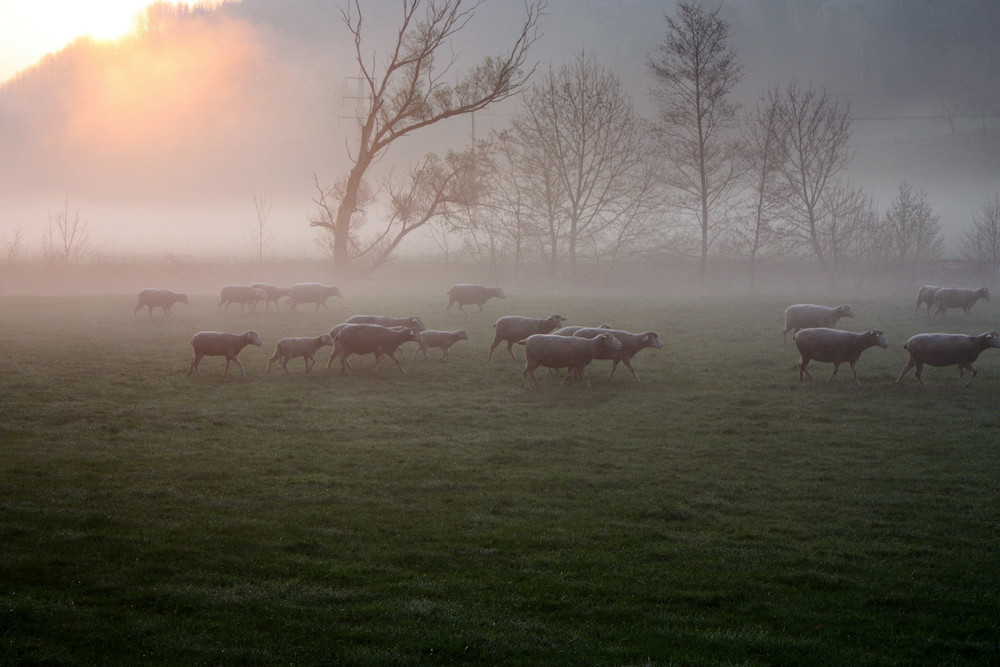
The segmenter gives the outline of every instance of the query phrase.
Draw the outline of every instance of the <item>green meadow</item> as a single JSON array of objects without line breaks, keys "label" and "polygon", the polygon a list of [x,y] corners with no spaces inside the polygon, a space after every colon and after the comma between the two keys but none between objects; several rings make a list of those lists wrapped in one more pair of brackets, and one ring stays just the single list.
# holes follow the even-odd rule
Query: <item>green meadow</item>
[{"label": "green meadow", "polygon": [[[795,345],[781,343],[782,311],[790,300],[777,297],[520,297],[489,301],[482,315],[445,312],[445,295],[347,296],[326,311],[219,313],[214,295],[194,295],[168,318],[133,314],[134,296],[0,298],[0,665],[262,664],[899,665],[979,665],[1000,663],[1000,350],[985,351],[973,386],[959,390],[957,368],[926,369],[923,389],[911,372],[897,385],[909,335],[934,330],[976,333],[998,328],[997,305],[980,301],[970,317],[952,314],[943,322],[914,316],[911,297],[847,298],[859,315],[843,329],[883,328],[891,347],[866,350],[859,363],[860,388],[845,365],[830,384],[831,365],[812,362],[813,382],[798,383]],[[487,362],[493,320],[504,313],[543,317],[560,312],[572,323],[658,331],[665,348],[643,351],[634,359],[641,383],[622,366],[610,381],[608,361],[591,365],[591,388],[539,369],[540,390],[524,390],[521,368],[502,348]],[[354,357],[354,376],[326,370],[327,347],[308,376],[300,359],[263,374],[275,342],[283,336],[319,335],[351,314],[420,315],[429,328],[468,331],[446,363],[410,359],[412,344],[403,348],[404,375],[389,361],[373,374],[371,357]],[[191,335],[200,330],[245,331],[259,330],[265,345],[242,351],[247,380],[217,357],[201,361],[202,378],[187,375]]]}]

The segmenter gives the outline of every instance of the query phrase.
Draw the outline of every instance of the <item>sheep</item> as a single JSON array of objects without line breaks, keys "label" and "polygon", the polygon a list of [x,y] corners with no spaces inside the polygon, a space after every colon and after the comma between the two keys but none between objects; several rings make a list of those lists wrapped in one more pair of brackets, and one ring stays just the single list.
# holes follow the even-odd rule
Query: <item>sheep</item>
[{"label": "sheep", "polygon": [[227,313],[230,303],[239,303],[241,307],[241,313],[246,305],[250,306],[251,311],[255,311],[257,302],[261,300],[266,300],[267,296],[264,290],[259,289],[246,285],[225,285],[220,292],[220,301],[218,305],[219,309],[224,305]]},{"label": "sheep", "polygon": [[917,316],[921,305],[926,304],[927,310],[927,314],[930,316],[931,308],[934,304],[934,294],[942,287],[933,285],[924,285],[919,288],[916,301],[914,315]]},{"label": "sheep", "polygon": [[199,362],[205,356],[226,356],[225,374],[228,375],[228,370],[231,360],[239,367],[244,378],[247,378],[243,368],[238,358],[238,354],[246,346],[251,344],[258,346],[262,345],[261,337],[257,331],[252,330],[239,334],[204,331],[197,333],[192,337],[191,342],[194,352],[187,375],[196,372],[200,378]]},{"label": "sheep", "polygon": [[468,335],[464,330],[450,331],[424,330],[420,332],[419,347],[413,353],[412,359],[416,359],[418,354],[422,353],[425,359],[429,359],[427,352],[428,348],[437,348],[441,349],[443,354],[437,361],[442,362],[447,361],[450,346],[460,340],[468,340]]},{"label": "sheep", "polygon": [[546,319],[529,318],[518,316],[505,316],[498,319],[494,324],[495,334],[490,349],[488,359],[491,360],[494,351],[501,341],[507,341],[507,350],[512,359],[516,359],[512,351],[514,344],[534,334],[548,334],[559,326],[567,319],[560,315],[554,314]]},{"label": "sheep", "polygon": [[496,298],[506,299],[506,295],[502,289],[498,287],[488,287],[476,284],[455,284],[450,287],[447,293],[449,297],[449,302],[446,310],[450,310],[450,307],[457,302],[461,311],[467,314],[463,306],[474,304],[478,305],[479,309],[476,313],[483,313],[483,305],[489,298],[498,297]]},{"label": "sheep", "polygon": [[632,358],[641,350],[647,348],[662,349],[663,345],[656,333],[651,331],[637,334],[619,330],[600,328],[581,328],[572,335],[575,337],[592,338],[605,333],[612,333],[622,344],[621,348],[609,354],[604,354],[594,357],[598,359],[609,359],[613,361],[613,366],[608,379],[612,379],[619,363],[623,363],[632,373],[636,381],[640,380],[638,375],[631,363]]},{"label": "sheep", "polygon": [[936,291],[934,295],[935,315],[944,316],[949,308],[962,308],[966,315],[970,315],[973,305],[981,298],[990,301],[989,291],[985,286],[977,289],[951,288],[942,288]]},{"label": "sheep", "polygon": [[138,295],[138,302],[134,310],[134,317],[142,307],[147,307],[149,316],[152,319],[152,311],[154,307],[162,307],[165,318],[171,316],[171,308],[174,303],[181,302],[186,304],[190,303],[186,294],[160,289],[142,289]]},{"label": "sheep", "polygon": [[315,363],[314,355],[320,347],[333,345],[333,340],[329,334],[323,334],[315,337],[290,337],[279,340],[272,356],[267,363],[266,374],[269,374],[272,364],[279,359],[284,371],[288,373],[287,364],[290,360],[301,356],[304,360],[306,374]]},{"label": "sheep", "polygon": [[586,366],[595,358],[622,350],[622,344],[616,336],[611,333],[602,333],[592,338],[571,337],[541,334],[535,334],[517,342],[525,347],[525,366],[523,372],[523,377],[526,389],[530,389],[533,382],[535,388],[539,386],[533,371],[539,366],[545,366],[549,368],[559,368],[568,367],[567,375],[560,381],[559,387],[573,374],[586,381],[588,387],[592,386],[586,373]]},{"label": "sheep", "polygon": [[813,379],[806,367],[811,360],[834,363],[834,368],[828,382],[837,374],[840,364],[845,362],[849,363],[855,382],[860,385],[856,368],[856,364],[862,352],[870,347],[878,346],[884,349],[889,346],[883,331],[876,329],[870,329],[862,333],[857,333],[822,327],[802,329],[793,335],[793,340],[800,353],[799,372],[800,383],[806,378]]},{"label": "sheep", "polygon": [[787,342],[787,334],[790,330],[794,333],[806,328],[834,328],[838,320],[844,317],[854,318],[855,314],[850,305],[841,305],[834,308],[813,304],[795,304],[785,309],[785,324],[783,332],[783,342]]},{"label": "sheep", "polygon": [[330,285],[324,285],[316,283],[300,283],[291,286],[289,294],[290,299],[289,308],[293,313],[299,303],[312,303],[316,304],[315,313],[321,305],[329,312],[331,312],[329,307],[326,302],[330,296],[340,297],[343,296],[337,287]]},{"label": "sheep", "polygon": [[608,330],[612,329],[611,325],[603,324],[598,327],[589,327],[578,325],[563,327],[553,332],[552,335],[573,336],[579,330],[587,328],[598,328]]},{"label": "sheep", "polygon": [[[930,333],[914,335],[903,345],[909,354],[909,359],[896,381],[900,383],[910,368],[916,367],[916,376],[922,387],[925,385],[922,374],[924,364],[938,367],[953,365],[959,365],[959,387],[970,386],[977,373],[973,363],[983,351],[989,348],[1000,348],[1000,335],[996,332],[988,332],[973,336],[958,334]],[[965,369],[971,371],[972,376],[965,386],[961,384]]]},{"label": "sheep", "polygon": [[402,344],[408,341],[419,341],[420,332],[415,329],[401,327],[396,330],[373,324],[349,324],[338,332],[334,340],[335,346],[340,346],[341,354],[342,374],[350,374],[351,368],[349,357],[353,354],[375,354],[375,360],[374,371],[377,373],[379,363],[383,355],[388,355],[404,375],[405,372],[395,354],[396,349]]},{"label": "sheep", "polygon": [[351,324],[377,324],[388,328],[401,326],[409,328],[413,328],[419,331],[424,331],[426,327],[420,318],[416,316],[411,316],[404,318],[395,318],[388,316],[355,315],[345,321]]},{"label": "sheep", "polygon": [[251,283],[252,288],[263,290],[266,296],[266,310],[269,310],[269,306],[271,301],[275,302],[277,310],[281,298],[290,296],[290,288],[281,288],[272,284],[262,283]]}]

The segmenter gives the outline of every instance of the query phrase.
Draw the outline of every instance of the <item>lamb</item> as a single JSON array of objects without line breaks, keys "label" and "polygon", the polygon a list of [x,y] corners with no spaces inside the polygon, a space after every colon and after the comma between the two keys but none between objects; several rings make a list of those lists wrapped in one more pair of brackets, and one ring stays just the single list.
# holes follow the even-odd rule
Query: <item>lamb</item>
[{"label": "lamb", "polygon": [[970,315],[973,305],[981,298],[990,301],[989,291],[985,286],[977,289],[951,288],[942,288],[936,291],[934,295],[935,315],[944,316],[949,308],[962,308],[966,315]]},{"label": "lamb", "polygon": [[267,362],[266,374],[269,374],[272,364],[279,359],[284,371],[288,373],[287,365],[290,360],[301,356],[304,360],[306,374],[315,363],[314,355],[320,347],[333,345],[333,340],[328,333],[314,337],[290,337],[279,340],[272,356]]},{"label": "lamb", "polygon": [[253,312],[255,311],[257,302],[261,300],[266,300],[267,296],[264,290],[259,289],[246,285],[225,285],[220,292],[220,301],[218,305],[219,309],[224,305],[227,313],[230,303],[239,303],[241,307],[241,313],[247,304]]},{"label": "lamb", "polygon": [[395,318],[388,316],[355,315],[347,319],[346,322],[352,324],[377,324],[388,328],[402,326],[402,327],[413,328],[419,331],[424,331],[426,327],[420,318],[416,316],[411,316],[404,318]]},{"label": "lamb", "polygon": [[261,337],[257,331],[252,330],[239,334],[203,331],[194,335],[191,340],[194,351],[188,373],[196,372],[200,378],[199,362],[205,356],[226,356],[225,374],[227,375],[230,362],[235,362],[245,379],[246,375],[237,355],[246,346],[251,344],[258,346],[262,345]]},{"label": "lamb", "polygon": [[414,351],[412,359],[416,359],[418,354],[422,353],[425,359],[429,359],[427,352],[428,348],[436,348],[441,349],[443,354],[437,361],[442,362],[447,361],[450,346],[460,340],[468,340],[467,334],[464,330],[450,331],[424,330],[420,332],[419,348]]},{"label": "lamb", "polygon": [[592,338],[572,337],[554,335],[534,334],[517,343],[525,346],[525,364],[523,375],[526,390],[530,388],[529,377],[535,388],[539,386],[533,371],[539,366],[545,366],[549,368],[559,368],[568,367],[567,375],[559,382],[560,387],[571,375],[577,375],[586,382],[588,387],[592,386],[586,373],[586,367],[593,359],[603,355],[608,355],[621,350],[623,344],[611,333],[602,333]]},{"label": "lamb", "polygon": [[567,319],[560,315],[554,314],[546,319],[529,318],[518,316],[505,316],[498,319],[494,325],[495,333],[488,357],[491,361],[494,350],[502,341],[506,341],[509,355],[516,360],[512,351],[514,344],[535,334],[547,334],[559,327]]},{"label": "lamb", "polygon": [[934,294],[940,289],[940,286],[930,285],[924,285],[919,288],[917,296],[914,314],[916,317],[922,304],[926,304],[927,310],[927,314],[930,315],[931,308],[934,304]]},{"label": "lamb", "polygon": [[846,362],[850,365],[855,382],[860,385],[856,368],[856,364],[862,352],[870,347],[878,346],[884,349],[889,346],[882,330],[870,329],[862,333],[849,332],[830,328],[805,328],[792,335],[794,342],[800,353],[799,372],[799,381],[802,382],[804,378],[812,379],[812,375],[807,371],[807,366],[811,360],[834,363],[834,368],[828,382],[837,374],[840,364]]},{"label": "lamb", "polygon": [[795,304],[785,309],[785,324],[783,332],[783,342],[787,342],[787,332],[792,331],[793,335],[801,329],[810,328],[834,328],[841,317],[855,318],[855,314],[850,305],[841,305],[835,308],[812,304]]},{"label": "lamb", "polygon": [[[930,333],[914,335],[903,345],[909,354],[909,359],[896,381],[900,383],[910,368],[916,367],[916,376],[922,387],[925,385],[922,374],[924,364],[938,367],[953,365],[959,365],[959,386],[964,387],[970,386],[978,372],[972,364],[985,349],[992,348],[1000,348],[1000,335],[996,332],[988,332],[973,336],[958,334]],[[971,371],[972,376],[966,384],[961,384],[965,369]]]},{"label": "lamb", "polygon": [[190,303],[186,294],[160,289],[144,289],[138,293],[138,302],[134,310],[134,316],[143,306],[148,308],[149,317],[152,318],[152,311],[154,307],[159,307],[163,309],[165,319],[171,315],[171,308],[174,303],[181,302],[186,304]]},{"label": "lamb", "polygon": [[375,360],[374,371],[377,373],[379,363],[383,355],[388,355],[404,375],[405,372],[395,354],[396,349],[402,344],[409,341],[419,341],[420,332],[415,329],[400,327],[398,331],[374,324],[349,324],[338,332],[334,340],[335,346],[339,346],[341,353],[342,374],[350,374],[351,368],[349,357],[353,354],[375,354]]},{"label": "lamb", "polygon": [[476,284],[455,284],[450,287],[447,293],[449,297],[449,302],[446,310],[450,310],[450,308],[454,303],[458,303],[460,309],[463,313],[467,313],[462,306],[474,304],[478,305],[479,309],[476,313],[483,313],[483,305],[489,299],[494,297],[505,299],[506,295],[502,289],[498,287],[488,287]]},{"label": "lamb", "polygon": [[337,287],[330,285],[324,285],[316,283],[300,283],[291,286],[289,294],[290,300],[289,305],[289,309],[294,312],[298,304],[307,303],[312,303],[316,304],[315,313],[321,305],[329,312],[331,312],[329,307],[326,302],[330,296],[340,297],[343,296]]},{"label": "lamb", "polygon": [[279,306],[279,301],[281,298],[290,296],[290,288],[281,288],[272,284],[262,283],[251,283],[252,288],[263,290],[266,296],[266,310],[269,310],[269,306],[272,301],[276,303],[276,310]]},{"label": "lamb", "polygon": [[640,334],[619,330],[608,329],[600,328],[582,328],[574,333],[573,337],[592,338],[607,333],[614,335],[622,345],[620,349],[608,354],[598,355],[595,359],[609,359],[613,361],[613,366],[608,380],[612,379],[619,363],[623,363],[632,373],[636,381],[640,380],[638,375],[631,363],[632,358],[640,351],[647,348],[662,349],[663,345],[658,336],[655,332],[649,331]]}]

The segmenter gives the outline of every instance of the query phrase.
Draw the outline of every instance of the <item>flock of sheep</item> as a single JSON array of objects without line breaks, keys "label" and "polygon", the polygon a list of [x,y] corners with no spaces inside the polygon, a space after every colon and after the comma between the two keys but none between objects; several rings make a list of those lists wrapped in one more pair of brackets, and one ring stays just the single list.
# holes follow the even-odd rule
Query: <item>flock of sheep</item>
[{"label": "flock of sheep", "polygon": [[[544,319],[505,315],[496,321],[488,358],[492,360],[494,351],[502,342],[514,360],[513,345],[524,345],[525,365],[522,375],[526,389],[539,384],[533,372],[540,366],[567,371],[560,384],[573,376],[590,385],[585,369],[595,359],[612,360],[611,378],[621,362],[640,380],[630,361],[643,348],[660,349],[664,346],[655,332],[633,333],[608,327],[562,326],[566,319],[555,313]],[[333,348],[326,367],[330,369],[339,356],[342,374],[351,374],[351,356],[374,354],[376,373],[382,357],[388,357],[405,373],[395,352],[407,342],[418,343],[412,359],[434,347],[442,351],[439,361],[447,361],[450,347],[460,340],[468,340],[467,332],[427,330],[420,318],[356,315],[319,336],[281,338],[267,363],[266,374],[277,361],[287,373],[290,360],[302,357],[307,373],[315,364],[315,354],[325,345]],[[836,329],[839,319],[856,317],[850,305],[831,307],[812,304],[795,304],[785,310],[784,338],[790,331],[800,355],[799,380],[812,379],[807,367],[811,361],[833,363],[832,381],[842,363],[850,364],[855,382],[859,384],[856,364],[862,352],[871,347],[889,347],[884,333],[876,328],[857,333]],[[897,382],[913,367],[921,386],[923,366],[958,366],[960,385],[967,369],[971,374],[967,387],[978,373],[972,364],[985,349],[1000,346],[1000,334],[989,332],[976,336],[936,333],[916,334],[903,345],[910,357]],[[326,308],[329,296],[342,296],[336,287],[314,283],[297,284],[287,289],[257,282],[252,285],[227,285],[221,290],[219,309],[235,303],[254,309],[261,300],[268,305],[288,297],[288,309],[293,311],[297,305],[312,304]],[[248,345],[262,346],[261,336],[254,330],[239,334],[200,331],[190,339],[194,352],[187,372],[200,374],[198,366],[204,356],[225,356],[227,373],[231,362],[246,376],[237,355]],[[921,286],[914,315],[924,306],[942,316],[950,309],[961,308],[967,315],[980,297],[989,301],[989,290]],[[480,313],[489,298],[507,298],[501,288],[459,283],[448,290],[448,307],[477,305]],[[134,314],[146,306],[151,317],[153,308],[161,308],[168,317],[174,303],[189,303],[186,295],[166,290],[142,290]]]},{"label": "flock of sheep", "polygon": [[[855,381],[859,384],[856,365],[862,352],[871,347],[889,347],[883,331],[876,329],[856,333],[835,329],[837,323],[842,317],[855,318],[855,313],[850,306],[827,307],[813,304],[798,304],[786,308],[783,336],[791,331],[800,356],[799,368],[799,381],[812,377],[807,368],[810,361],[834,363],[831,381],[843,362],[850,365]],[[995,332],[987,332],[974,336],[959,334],[929,333],[917,334],[908,339],[903,347],[909,353],[909,359],[897,379],[898,384],[911,368],[916,368],[915,374],[920,384],[925,385],[922,376],[924,364],[938,367],[955,365],[959,366],[959,384],[964,387],[971,384],[977,373],[973,363],[983,351],[991,347],[1000,348],[1000,335]],[[990,301],[988,289],[984,287],[977,289],[953,288],[925,285],[918,292],[914,315],[918,313],[922,305],[926,305],[928,315],[934,305],[936,315],[944,316],[948,309],[961,308],[967,316],[980,298]],[[965,384],[961,385],[965,370],[970,371],[971,377]]]}]

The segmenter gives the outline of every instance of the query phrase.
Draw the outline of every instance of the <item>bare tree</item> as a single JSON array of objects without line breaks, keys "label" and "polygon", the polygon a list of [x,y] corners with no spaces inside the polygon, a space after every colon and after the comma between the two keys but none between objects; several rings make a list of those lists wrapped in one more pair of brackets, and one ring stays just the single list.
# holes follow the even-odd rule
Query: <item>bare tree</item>
[{"label": "bare tree", "polygon": [[23,249],[24,231],[20,223],[13,230],[11,235],[3,237],[3,244],[7,251],[7,263],[12,265],[19,259]]},{"label": "bare tree", "polygon": [[[488,57],[464,74],[457,85],[448,84],[455,58],[448,53],[452,39],[468,25],[479,3],[468,4],[458,0],[403,0],[400,26],[383,62],[370,58],[363,37],[363,16],[360,0],[352,0],[342,12],[343,20],[354,40],[356,60],[367,99],[360,110],[358,142],[349,155],[353,165],[339,193],[335,213],[332,204],[328,205],[329,219],[310,223],[328,229],[332,236],[331,247],[335,265],[343,270],[359,255],[384,257],[379,248],[362,248],[356,253],[351,252],[351,236],[366,173],[398,139],[450,118],[474,112],[519,93],[533,70],[526,67],[528,52],[537,37],[537,24],[544,5],[539,1],[526,6],[526,17],[509,51],[497,57]],[[377,234],[374,241],[393,248],[404,236],[420,226],[411,223],[424,215],[409,211],[396,219],[408,221],[392,232],[391,237]],[[413,175],[426,175],[425,166],[414,169]],[[398,190],[393,196],[400,204],[399,197],[409,198]],[[423,185],[414,184],[413,191],[423,190]]]},{"label": "bare tree", "polygon": [[964,233],[961,243],[961,251],[964,258],[978,263],[986,269],[990,278],[995,278],[1000,272],[1000,192],[984,202],[978,215],[974,215],[971,228]]},{"label": "bare tree", "polygon": [[778,182],[778,168],[783,158],[779,127],[779,95],[777,89],[771,89],[758,102],[756,107],[743,116],[742,154],[746,167],[741,179],[746,189],[745,203],[737,213],[734,220],[728,227],[727,245],[737,252],[746,256],[749,264],[749,291],[755,291],[759,261],[770,252],[784,252],[785,238],[775,224],[782,196]]},{"label": "bare tree", "polygon": [[617,76],[596,63],[592,57],[580,52],[571,63],[547,74],[526,96],[512,123],[527,168],[544,165],[544,178],[552,177],[555,183],[550,186],[542,182],[545,194],[557,197],[542,204],[542,211],[554,213],[563,234],[557,241],[565,250],[572,281],[577,281],[582,249],[589,246],[595,259],[604,254],[615,259],[633,243],[633,235],[658,203],[652,148],[641,119],[635,111]]},{"label": "bare tree", "polygon": [[691,2],[681,1],[674,17],[667,15],[667,34],[656,55],[647,61],[647,66],[655,81],[654,96],[657,103],[659,118],[655,126],[662,150],[672,168],[667,175],[668,184],[682,193],[682,206],[696,216],[700,233],[699,284],[704,286],[709,251],[717,224],[723,217],[713,218],[713,214],[726,203],[733,192],[731,187],[738,171],[737,148],[733,133],[737,124],[738,105],[731,101],[731,92],[742,77],[742,67],[737,63],[735,51],[729,47],[730,25],[720,17],[721,7],[711,11]]},{"label": "bare tree", "polygon": [[67,192],[61,211],[49,214],[47,229],[43,236],[42,248],[43,260],[67,265],[84,257],[91,252],[87,223],[80,218],[79,207],[71,211]]},{"label": "bare tree", "polygon": [[269,241],[269,236],[266,231],[267,221],[271,208],[271,198],[263,189],[254,184],[249,189],[255,212],[255,221],[250,223],[250,240],[253,259],[259,264],[263,264],[265,251]]},{"label": "bare tree", "polygon": [[824,91],[818,91],[811,87],[803,89],[792,83],[785,91],[780,100],[779,114],[783,158],[779,167],[784,194],[784,219],[791,234],[806,245],[816,257],[822,270],[832,278],[831,269],[824,246],[823,222],[837,214],[833,208],[840,199],[829,194],[839,185],[838,179],[854,155],[850,142],[851,117],[849,105],[841,103]]},{"label": "bare tree", "polygon": [[891,234],[893,244],[894,258],[901,270],[905,272],[911,267],[920,267],[940,257],[944,249],[944,240],[942,236],[939,216],[935,215],[927,199],[926,192],[922,189],[915,192],[908,183],[903,182],[885,214],[887,226]]}]

